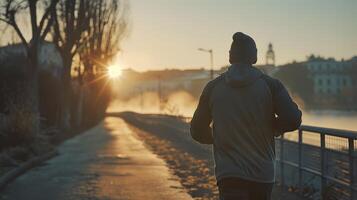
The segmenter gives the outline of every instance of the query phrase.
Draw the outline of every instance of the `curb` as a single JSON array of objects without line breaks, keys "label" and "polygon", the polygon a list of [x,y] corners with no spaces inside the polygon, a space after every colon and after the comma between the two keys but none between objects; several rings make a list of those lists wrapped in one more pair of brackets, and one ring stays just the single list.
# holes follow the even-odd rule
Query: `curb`
[{"label": "curb", "polygon": [[11,170],[0,177],[0,191],[5,188],[5,186],[18,177],[26,172],[32,168],[37,166],[43,162],[59,154],[57,150],[55,150],[50,152],[49,152],[44,155],[36,157],[31,159],[25,163],[16,168]]}]

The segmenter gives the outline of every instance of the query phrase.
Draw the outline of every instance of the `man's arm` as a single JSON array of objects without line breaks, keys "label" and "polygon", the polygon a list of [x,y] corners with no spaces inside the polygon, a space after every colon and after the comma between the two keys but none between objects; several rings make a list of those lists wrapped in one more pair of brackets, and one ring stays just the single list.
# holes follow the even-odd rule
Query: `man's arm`
[{"label": "man's arm", "polygon": [[299,128],[301,124],[301,118],[302,114],[297,105],[291,98],[288,92],[281,82],[268,76],[263,76],[269,87],[271,91],[274,109],[274,115],[276,114],[276,117],[274,116],[274,127],[276,131],[276,136],[279,136],[286,132],[293,131]]},{"label": "man's arm", "polygon": [[212,128],[210,126],[211,120],[212,122],[211,112],[209,104],[209,100],[212,87],[210,83],[208,84],[207,84],[202,93],[200,97],[199,103],[191,121],[191,123],[190,132],[193,139],[200,143],[205,144],[213,144]]}]

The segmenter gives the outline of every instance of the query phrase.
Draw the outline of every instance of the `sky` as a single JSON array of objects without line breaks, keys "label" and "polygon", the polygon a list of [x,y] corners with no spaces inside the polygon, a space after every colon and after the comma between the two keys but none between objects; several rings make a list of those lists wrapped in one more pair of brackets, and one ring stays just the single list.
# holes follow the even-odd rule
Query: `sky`
[{"label": "sky", "polygon": [[276,55],[277,64],[283,64],[288,62],[305,60],[307,55],[312,53],[326,57],[334,57],[338,59],[348,59],[357,54],[357,0],[352,0],[223,0],[130,0],[130,29],[128,37],[122,43],[122,51],[118,58],[123,68],[130,68],[140,71],[171,68],[183,69],[209,67],[209,54],[196,50],[199,48],[214,49],[214,65],[216,69],[228,64],[228,54],[233,34],[238,31],[246,33],[256,40],[258,51],[258,64],[265,64],[265,55],[269,43],[271,42]]}]

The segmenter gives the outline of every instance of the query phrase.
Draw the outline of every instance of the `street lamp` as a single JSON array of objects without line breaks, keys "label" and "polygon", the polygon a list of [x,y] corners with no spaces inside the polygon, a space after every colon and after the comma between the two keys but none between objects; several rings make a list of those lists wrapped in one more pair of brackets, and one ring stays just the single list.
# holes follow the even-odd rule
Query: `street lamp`
[{"label": "street lamp", "polygon": [[201,51],[205,52],[210,53],[210,62],[211,66],[210,75],[211,81],[213,78],[213,51],[212,49],[208,49],[198,48],[199,51]]}]

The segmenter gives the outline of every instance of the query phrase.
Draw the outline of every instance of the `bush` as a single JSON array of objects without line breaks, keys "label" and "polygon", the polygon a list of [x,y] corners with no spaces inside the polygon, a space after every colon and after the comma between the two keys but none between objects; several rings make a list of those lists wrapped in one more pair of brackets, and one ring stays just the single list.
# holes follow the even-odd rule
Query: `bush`
[{"label": "bush", "polygon": [[18,161],[23,162],[27,160],[32,156],[31,153],[32,152],[29,152],[27,148],[20,146],[19,146],[9,149],[6,151],[5,152],[8,156],[16,161]]},{"label": "bush", "polygon": [[280,80],[289,90],[295,97],[299,97],[299,100],[304,103],[304,105],[308,107],[311,104],[313,92],[313,80],[311,76],[310,72],[304,64],[300,63],[291,63],[279,67],[279,71],[277,71],[274,75],[274,77]]},{"label": "bush", "polygon": [[[5,152],[0,153],[0,167],[1,165],[0,169],[4,167],[10,167],[17,166],[20,164],[17,161],[10,157],[10,156],[7,151]],[[0,174],[2,173],[0,170]]]},{"label": "bush", "polygon": [[0,149],[2,149],[10,146],[14,146],[18,145],[25,144],[32,142],[39,130],[39,123],[40,119],[38,113],[31,112],[28,104],[24,103],[16,102],[12,101],[8,101],[7,107],[9,112],[5,115],[1,115],[0,124],[0,137],[2,141],[0,144]]}]

